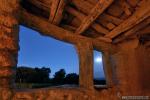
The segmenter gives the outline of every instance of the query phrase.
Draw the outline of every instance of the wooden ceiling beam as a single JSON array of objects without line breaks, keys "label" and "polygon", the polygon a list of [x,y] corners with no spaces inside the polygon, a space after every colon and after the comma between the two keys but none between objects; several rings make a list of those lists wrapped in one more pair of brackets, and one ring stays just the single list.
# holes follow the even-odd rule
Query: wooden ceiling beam
[{"label": "wooden ceiling beam", "polygon": [[[86,1],[82,0],[72,0],[72,2],[77,8],[79,10],[85,14],[88,15],[89,14],[91,9],[92,9],[94,5]],[[123,20],[120,19],[114,16],[104,13],[103,14],[99,16],[96,20],[99,21],[103,20],[108,21],[116,25],[119,25]],[[95,4],[96,6],[96,3]]]},{"label": "wooden ceiling beam", "polygon": [[87,0],[89,3],[96,4],[98,1],[99,0]]},{"label": "wooden ceiling beam", "polygon": [[[85,15],[71,7],[66,7],[66,11],[75,16],[81,21],[87,16]],[[105,28],[99,24],[98,24],[94,22],[95,23],[92,23],[91,27],[96,30],[96,31],[100,33],[105,34],[109,33],[109,31]]]},{"label": "wooden ceiling beam", "polygon": [[102,14],[105,9],[107,9],[107,7],[114,1],[112,0],[106,0],[108,1],[104,0],[99,0],[95,7],[91,10],[87,17],[84,18],[81,24],[77,30],[76,30],[75,34],[80,34],[86,30],[99,16],[101,14]]},{"label": "wooden ceiling beam", "polygon": [[[138,31],[138,34],[142,35],[149,34],[150,34],[150,22],[149,20],[149,25],[148,25],[142,29],[143,30]],[[150,21],[150,18],[149,19]]]},{"label": "wooden ceiling beam", "polygon": [[[90,10],[95,6],[93,5],[88,2],[84,0],[72,0],[72,2],[76,7],[80,12],[81,10],[84,14],[88,15]],[[95,3],[95,5],[96,5],[96,4]]]},{"label": "wooden ceiling beam", "polygon": [[40,17],[38,17],[29,13],[24,10],[22,10],[20,16],[20,24],[21,24],[30,28],[39,31],[37,32],[41,32],[42,35],[49,36],[62,41],[74,44],[76,45],[79,41],[87,41],[92,43],[94,48],[98,50],[111,52],[116,48],[115,46],[111,44],[101,40],[95,39],[90,38],[79,35],[77,35],[71,32],[59,27],[48,22],[47,20]]},{"label": "wooden ceiling beam", "polygon": [[130,6],[127,2],[126,0],[120,0],[120,4],[126,15],[128,15],[128,16],[132,14],[132,12],[130,10],[131,7]]},{"label": "wooden ceiling beam", "polygon": [[57,10],[60,0],[52,0],[52,2],[50,7],[50,9],[51,7],[50,12],[49,20],[52,24],[55,17]]},{"label": "wooden ceiling beam", "polygon": [[108,21],[116,25],[118,25],[122,23],[124,21],[120,19],[111,15],[104,13],[97,19],[98,21],[105,20],[103,21]]},{"label": "wooden ceiling beam", "polygon": [[37,0],[29,0],[27,1],[41,9],[46,10],[44,11],[49,11],[50,7],[43,3]]},{"label": "wooden ceiling beam", "polygon": [[61,27],[63,27],[63,28],[68,30],[71,31],[75,31],[76,29],[77,28],[69,25],[62,24]]},{"label": "wooden ceiling beam", "polygon": [[[114,39],[113,43],[117,43],[122,41],[129,37],[129,36],[133,35],[134,33],[135,35],[139,33],[139,34],[142,34],[142,32],[144,32],[144,29],[148,28],[146,26],[149,24],[150,24],[150,18],[145,19],[144,21],[142,21],[142,22],[136,25],[132,28],[123,34],[119,37],[118,38]],[[139,31],[140,29],[141,31]],[[149,30],[150,28],[148,29]],[[145,27],[146,27],[146,28]],[[144,29],[143,28],[144,28]],[[149,32],[150,32],[150,31]]]},{"label": "wooden ceiling beam", "polygon": [[58,25],[60,22],[63,16],[63,13],[65,5],[65,0],[52,0],[51,7],[50,16],[49,17],[49,21],[53,24]]},{"label": "wooden ceiling beam", "polygon": [[110,34],[106,34],[105,37],[111,38],[111,39],[117,36],[123,32],[124,32],[133,27],[145,19],[150,16],[150,9],[149,4],[150,6],[150,1],[148,0],[142,0],[144,1],[140,1],[142,2],[138,9],[137,9],[133,15],[123,22],[109,33]]}]

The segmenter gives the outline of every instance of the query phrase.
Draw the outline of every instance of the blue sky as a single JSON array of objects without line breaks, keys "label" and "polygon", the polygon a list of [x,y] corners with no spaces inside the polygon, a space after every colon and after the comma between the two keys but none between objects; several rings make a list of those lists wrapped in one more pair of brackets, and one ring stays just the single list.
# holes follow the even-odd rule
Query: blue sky
[{"label": "blue sky", "polygon": [[[35,67],[41,67],[45,66],[46,67],[50,67],[51,71],[51,78],[55,72],[62,68],[65,69],[66,73],[79,73],[79,65],[78,56],[75,47],[71,44],[66,43],[49,37],[42,36],[37,32],[28,28],[21,26],[20,27],[20,40],[19,45],[20,43],[20,48],[18,60],[18,66],[29,66],[34,68]],[[102,66],[102,62],[101,53],[96,51],[94,51],[94,59],[93,57],[94,63],[94,77],[99,78],[103,78],[104,76],[104,74]]]}]

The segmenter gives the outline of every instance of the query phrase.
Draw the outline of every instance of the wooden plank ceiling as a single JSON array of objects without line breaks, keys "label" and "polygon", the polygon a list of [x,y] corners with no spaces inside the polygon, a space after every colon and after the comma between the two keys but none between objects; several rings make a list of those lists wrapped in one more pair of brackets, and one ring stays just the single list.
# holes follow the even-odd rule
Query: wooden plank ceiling
[{"label": "wooden plank ceiling", "polygon": [[78,35],[85,37],[91,38],[93,39],[111,43],[117,43],[122,41],[134,35],[135,36],[144,36],[145,34],[149,36],[150,32],[150,26],[149,28],[150,22],[150,0],[23,0],[21,1],[23,12],[28,13],[29,13],[35,16],[43,19],[47,21],[47,22],[67,31],[70,31],[70,34],[75,34],[78,38]]}]

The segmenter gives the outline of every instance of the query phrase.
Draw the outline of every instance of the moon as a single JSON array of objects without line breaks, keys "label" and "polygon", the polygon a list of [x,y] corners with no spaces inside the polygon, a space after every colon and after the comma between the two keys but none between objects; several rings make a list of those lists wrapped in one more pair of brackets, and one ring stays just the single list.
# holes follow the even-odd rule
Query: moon
[{"label": "moon", "polygon": [[102,58],[100,57],[96,57],[95,60],[96,63],[101,63],[102,62]]}]

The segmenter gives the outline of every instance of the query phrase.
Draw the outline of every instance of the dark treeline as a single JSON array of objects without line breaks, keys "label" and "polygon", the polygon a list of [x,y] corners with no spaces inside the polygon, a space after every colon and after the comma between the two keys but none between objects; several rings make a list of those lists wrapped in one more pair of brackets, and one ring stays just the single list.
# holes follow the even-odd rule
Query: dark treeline
[{"label": "dark treeline", "polygon": [[[68,84],[74,84],[78,85],[79,83],[79,75],[75,73],[71,73],[67,74],[66,73],[64,69],[61,69],[54,74],[53,78],[51,78],[49,77],[51,73],[51,69],[46,67],[38,68],[33,68],[21,66],[22,67],[17,67],[16,74],[16,83],[39,83],[37,84],[45,83],[43,84],[48,83],[50,87],[51,86],[63,85]],[[99,80],[100,79],[94,79],[94,84],[98,85],[96,84],[105,85],[106,83],[107,82],[103,79]]]},{"label": "dark treeline", "polygon": [[50,83],[52,85],[56,85],[71,84],[78,84],[79,82],[79,75],[75,74],[77,73],[72,73],[66,74],[65,70],[63,69],[61,69],[55,73],[53,78],[51,78],[49,77],[51,72],[51,69],[49,68],[44,67],[40,68],[32,68],[21,66],[22,67],[17,67],[16,74],[16,83]]}]

